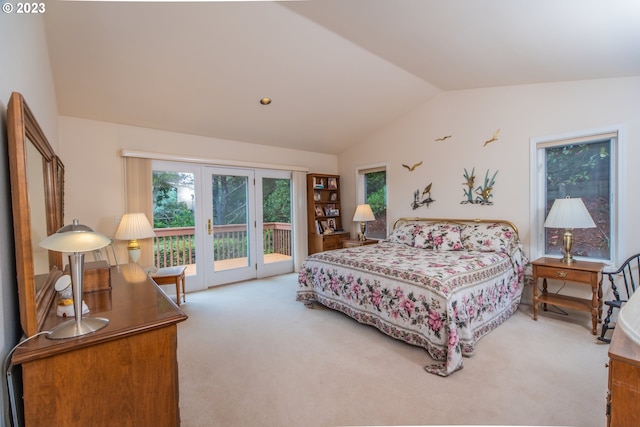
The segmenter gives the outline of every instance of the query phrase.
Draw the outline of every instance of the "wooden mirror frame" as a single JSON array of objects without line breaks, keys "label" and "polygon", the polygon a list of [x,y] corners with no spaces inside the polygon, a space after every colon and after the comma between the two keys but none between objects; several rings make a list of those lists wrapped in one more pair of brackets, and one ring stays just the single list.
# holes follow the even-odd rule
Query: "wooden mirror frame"
[{"label": "wooden mirror frame", "polygon": [[[11,96],[7,110],[8,128],[8,148],[11,184],[18,294],[21,327],[25,335],[29,337],[39,332],[43,324],[55,295],[54,283],[62,274],[62,253],[48,251],[48,272],[36,274],[33,250],[45,236],[39,236],[33,230],[31,221],[32,215],[30,197],[29,188],[40,190],[39,186],[43,186],[45,212],[42,213],[47,235],[54,233],[63,225],[63,200],[64,168],[59,158],[57,157],[21,94],[14,91]],[[42,157],[42,183],[29,182],[29,169],[39,165],[28,164],[27,155],[31,144]]]}]

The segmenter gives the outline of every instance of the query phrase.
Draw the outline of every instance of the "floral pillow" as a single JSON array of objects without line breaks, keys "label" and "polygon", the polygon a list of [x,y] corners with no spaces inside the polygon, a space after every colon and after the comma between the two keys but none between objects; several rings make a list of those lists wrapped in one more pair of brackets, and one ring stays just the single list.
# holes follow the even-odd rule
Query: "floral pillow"
[{"label": "floral pillow", "polygon": [[421,248],[426,249],[446,251],[453,251],[462,250],[463,246],[461,240],[461,231],[460,226],[448,224],[438,224],[434,225],[430,225],[418,226],[416,229],[415,242],[415,246]]},{"label": "floral pillow", "polygon": [[409,246],[414,246],[416,224],[403,224],[394,229],[390,236],[386,239],[388,242],[405,244]]},{"label": "floral pillow", "polygon": [[434,246],[433,235],[439,231],[439,226],[435,225],[417,225],[415,231],[415,241],[414,246],[418,248],[434,250]]},{"label": "floral pillow", "polygon": [[476,224],[467,226],[461,231],[462,243],[465,250],[469,251],[492,252],[508,252],[516,243],[516,235],[513,229],[503,224],[496,223],[494,224]]},{"label": "floral pillow", "polygon": [[450,224],[445,224],[440,226],[438,231],[432,235],[433,239],[434,247],[436,250],[447,251],[458,251],[463,249],[461,238],[461,226]]}]

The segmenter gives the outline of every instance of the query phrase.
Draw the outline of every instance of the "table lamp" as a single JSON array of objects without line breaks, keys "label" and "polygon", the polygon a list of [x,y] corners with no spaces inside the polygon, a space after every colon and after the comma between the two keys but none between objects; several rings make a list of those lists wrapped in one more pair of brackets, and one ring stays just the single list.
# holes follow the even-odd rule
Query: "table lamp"
[{"label": "table lamp", "polygon": [[110,239],[87,226],[80,224],[75,218],[72,223],[63,227],[40,242],[40,246],[46,249],[61,252],[69,253],[69,261],[74,309],[74,319],[67,321],[53,329],[46,337],[52,339],[61,339],[81,336],[98,330],[108,325],[110,320],[102,318],[82,318],[84,269],[84,252],[100,249],[110,244]]},{"label": "table lamp", "polygon": [[564,228],[565,232],[563,236],[563,245],[565,254],[561,261],[569,264],[573,262],[571,251],[573,244],[573,237],[572,230],[578,228],[594,228],[596,226],[581,198],[575,198],[565,197],[567,198],[555,200],[544,224],[544,228]]},{"label": "table lamp", "polygon": [[359,241],[365,241],[366,239],[365,235],[366,229],[366,221],[375,221],[375,217],[369,204],[361,204],[357,206],[353,219],[354,222],[360,222],[360,230]]},{"label": "table lamp", "polygon": [[124,215],[121,219],[119,224],[116,230],[114,238],[118,240],[128,240],[129,242],[127,247],[128,249],[130,260],[136,264],[140,256],[141,247],[138,241],[140,239],[150,238],[155,237],[155,233],[149,221],[144,213],[130,213]]}]

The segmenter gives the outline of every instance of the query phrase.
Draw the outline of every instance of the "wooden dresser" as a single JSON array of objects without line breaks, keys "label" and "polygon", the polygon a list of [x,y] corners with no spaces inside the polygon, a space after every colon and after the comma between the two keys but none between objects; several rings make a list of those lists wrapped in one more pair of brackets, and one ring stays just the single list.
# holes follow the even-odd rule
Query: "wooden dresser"
[{"label": "wooden dresser", "polygon": [[[109,319],[109,325],[99,331],[75,338],[55,340],[40,336],[20,346],[13,355],[13,364],[22,366],[25,426],[34,426],[174,426],[180,426],[177,351],[177,323],[188,319],[183,311],[134,263],[111,268],[111,289],[85,293],[85,301],[91,310],[90,315]],[[55,315],[55,303],[45,322],[43,330],[49,330],[65,320]]]},{"label": "wooden dresser", "polygon": [[609,350],[609,372],[607,404],[607,427],[623,427],[640,426],[640,412],[638,408],[640,404],[640,346],[628,337],[619,326],[614,331]]}]

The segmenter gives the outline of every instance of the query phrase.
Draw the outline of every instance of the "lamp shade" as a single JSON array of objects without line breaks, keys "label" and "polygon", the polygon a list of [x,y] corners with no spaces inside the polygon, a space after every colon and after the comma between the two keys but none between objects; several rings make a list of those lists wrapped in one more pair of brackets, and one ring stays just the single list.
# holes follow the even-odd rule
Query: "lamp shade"
[{"label": "lamp shade", "polygon": [[354,222],[373,221],[375,220],[375,218],[371,208],[369,204],[361,204],[358,205],[355,213],[353,219]]},{"label": "lamp shade", "polygon": [[154,237],[155,235],[154,231],[149,221],[144,213],[131,213],[123,215],[115,233],[114,238],[118,240],[134,240]]},{"label": "lamp shade", "polygon": [[594,228],[596,226],[581,198],[567,198],[555,200],[544,224],[544,228],[563,228],[567,229],[588,228]]},{"label": "lamp shade", "polygon": [[55,233],[49,236],[40,242],[40,246],[47,249],[59,252],[84,252],[91,251],[103,248],[111,243],[110,239],[87,226],[80,224],[75,218],[72,223],[61,228]]}]

